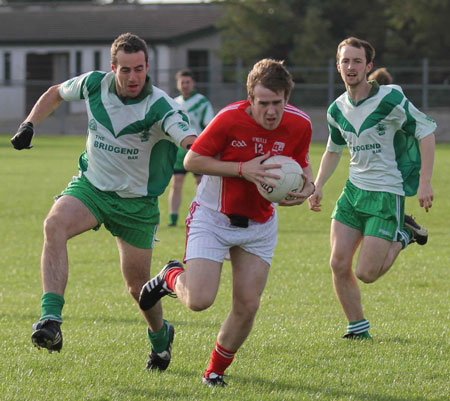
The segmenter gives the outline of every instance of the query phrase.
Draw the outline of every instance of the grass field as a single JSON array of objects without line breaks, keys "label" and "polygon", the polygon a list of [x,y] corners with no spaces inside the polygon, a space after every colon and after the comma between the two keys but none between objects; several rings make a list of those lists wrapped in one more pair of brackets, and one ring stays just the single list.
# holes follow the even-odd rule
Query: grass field
[{"label": "grass field", "polygon": [[[375,283],[361,288],[366,317],[371,321],[373,341],[352,342],[341,339],[347,324],[333,292],[329,267],[329,216],[347,176],[348,163],[346,157],[326,187],[322,214],[311,213],[306,206],[280,209],[279,240],[272,268],[253,331],[228,370],[228,388],[212,390],[201,385],[201,377],[207,364],[218,330],[230,307],[231,295],[229,262],[224,265],[221,286],[215,305],[201,313],[189,312],[178,300],[164,299],[165,317],[176,326],[172,363],[166,373],[149,372],[144,369],[149,349],[143,320],[125,289],[120,271],[115,241],[103,227],[99,232],[89,232],[69,241],[70,273],[63,317],[64,348],[60,354],[34,349],[30,341],[31,324],[39,318],[41,290],[39,264],[42,241],[42,223],[52,203],[52,197],[63,189],[76,172],[77,158],[84,148],[84,137],[36,137],[33,150],[17,152],[10,145],[8,136],[0,137],[0,159],[2,163],[0,225],[2,262],[0,272],[0,401],[49,400],[131,401],[150,400],[333,400],[400,401],[448,400],[450,396],[449,335],[450,145],[437,146],[434,184],[435,204],[428,215],[419,208],[416,199],[407,199],[407,210],[430,230],[429,244],[424,247],[413,245],[403,252],[390,272]],[[155,247],[152,272],[156,274],[169,258],[183,258],[184,228],[167,228],[167,197],[165,193],[160,202],[162,222],[158,235],[161,241]],[[324,144],[312,144],[311,154],[313,168],[316,173]],[[193,193],[193,181],[190,176],[183,203],[185,211]]]}]

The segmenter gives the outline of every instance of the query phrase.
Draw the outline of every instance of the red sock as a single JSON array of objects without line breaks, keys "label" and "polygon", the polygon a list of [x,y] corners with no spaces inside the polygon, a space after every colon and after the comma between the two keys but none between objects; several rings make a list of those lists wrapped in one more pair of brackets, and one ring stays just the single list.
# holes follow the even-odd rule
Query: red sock
[{"label": "red sock", "polygon": [[183,273],[184,272],[184,268],[180,267],[181,268],[176,268],[172,269],[166,274],[165,278],[168,288],[172,291],[174,291],[175,282],[179,274]]},{"label": "red sock", "polygon": [[221,347],[216,341],[216,346],[212,352],[210,362],[208,367],[205,373],[204,377],[209,377],[209,374],[212,372],[219,375],[223,375],[225,370],[232,362],[237,351],[229,351]]}]

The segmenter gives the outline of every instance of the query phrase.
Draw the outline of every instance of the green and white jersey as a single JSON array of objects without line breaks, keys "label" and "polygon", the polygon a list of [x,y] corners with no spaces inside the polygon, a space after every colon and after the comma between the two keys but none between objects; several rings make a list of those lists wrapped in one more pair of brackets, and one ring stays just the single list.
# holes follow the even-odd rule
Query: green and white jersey
[{"label": "green and white jersey", "polygon": [[163,91],[151,85],[150,77],[139,97],[124,103],[116,94],[114,73],[93,71],[66,81],[60,87],[60,95],[66,101],[85,99],[88,117],[88,127],[86,149],[79,159],[79,170],[94,186],[103,191],[112,191],[124,198],[162,195],[172,175],[177,148],[185,137],[198,134],[188,124],[189,119],[178,104]]},{"label": "green and white jersey", "polygon": [[434,132],[436,126],[435,122],[417,109],[405,96],[398,85],[384,85],[380,86],[375,82],[370,82],[373,86],[370,96],[355,105],[345,91],[328,109],[327,118],[330,133],[326,150],[333,152],[342,152],[346,145],[350,152],[350,160],[349,179],[357,187],[364,190],[389,192],[394,194],[411,196],[416,194],[418,186],[421,161],[418,141]]},{"label": "green and white jersey", "polygon": [[214,112],[211,104],[207,98],[201,94],[196,92],[189,97],[190,98],[185,98],[181,95],[175,98],[175,101],[189,114],[190,122],[191,126],[194,127],[199,135],[214,117]]}]

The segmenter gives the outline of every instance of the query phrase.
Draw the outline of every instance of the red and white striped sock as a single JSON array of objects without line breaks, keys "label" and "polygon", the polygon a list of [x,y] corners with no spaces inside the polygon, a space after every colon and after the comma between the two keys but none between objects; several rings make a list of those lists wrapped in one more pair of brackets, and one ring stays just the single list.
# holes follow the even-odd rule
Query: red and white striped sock
[{"label": "red and white striped sock", "polygon": [[216,342],[216,345],[211,354],[211,357],[209,365],[203,377],[209,377],[209,374],[213,372],[218,375],[223,375],[226,369],[232,362],[237,351],[229,351],[222,347]]}]

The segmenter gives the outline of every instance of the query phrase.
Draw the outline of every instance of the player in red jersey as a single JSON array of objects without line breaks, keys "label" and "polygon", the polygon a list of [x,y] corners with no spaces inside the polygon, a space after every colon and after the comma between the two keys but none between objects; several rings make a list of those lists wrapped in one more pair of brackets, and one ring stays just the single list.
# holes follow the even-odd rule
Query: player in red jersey
[{"label": "player in red jersey", "polygon": [[293,84],[292,78],[282,62],[269,59],[264,59],[255,64],[247,79],[248,100],[234,103],[222,109],[192,146],[185,159],[185,169],[203,175],[187,219],[186,270],[179,261],[170,261],[160,273],[143,287],[139,303],[143,310],[148,310],[163,296],[174,292],[183,304],[193,311],[204,310],[213,304],[218,290],[223,261],[229,250],[231,258],[233,279],[233,302],[231,310],[219,332],[209,365],[203,377],[203,383],[212,386],[225,386],[224,373],[250,332],[268,276],[277,236],[277,218],[275,205],[265,199],[259,194],[255,184],[268,183],[265,178],[278,176],[265,171],[280,165],[266,165],[260,164],[272,155],[283,155],[292,157],[303,167],[305,185],[300,193],[290,193],[292,199],[280,201],[280,206],[301,205],[314,191],[312,169],[309,164],[308,153],[311,137],[311,125],[309,117],[297,108],[287,104]]}]

